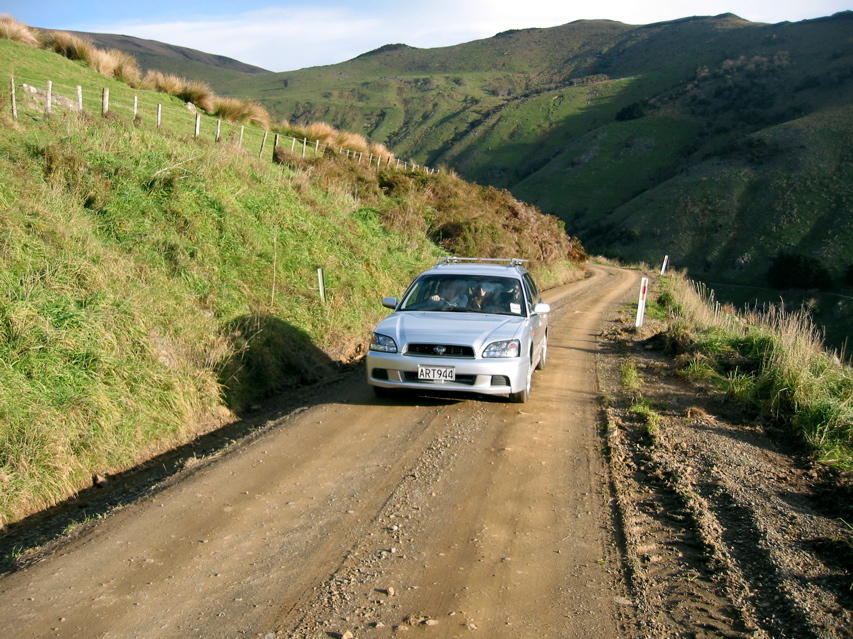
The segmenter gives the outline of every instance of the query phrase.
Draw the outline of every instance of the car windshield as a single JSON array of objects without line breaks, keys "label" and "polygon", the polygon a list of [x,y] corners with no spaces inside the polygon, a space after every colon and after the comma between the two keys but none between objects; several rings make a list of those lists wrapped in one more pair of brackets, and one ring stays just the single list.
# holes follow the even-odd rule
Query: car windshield
[{"label": "car windshield", "polygon": [[506,277],[476,277],[460,275],[429,275],[420,278],[412,285],[400,305],[399,310],[409,311],[418,310],[452,312],[497,313],[502,314],[525,315],[525,302],[520,280]]}]

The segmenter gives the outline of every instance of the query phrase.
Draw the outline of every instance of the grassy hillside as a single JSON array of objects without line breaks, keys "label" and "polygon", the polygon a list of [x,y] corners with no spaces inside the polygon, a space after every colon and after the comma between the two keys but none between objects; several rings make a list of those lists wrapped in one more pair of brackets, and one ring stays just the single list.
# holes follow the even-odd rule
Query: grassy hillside
[{"label": "grassy hillside", "polygon": [[[65,111],[49,118],[28,110],[13,120],[7,97],[0,100],[0,475],[0,525],[55,502],[91,482],[92,475],[116,472],[236,417],[282,389],[324,378],[362,355],[371,326],[387,312],[379,302],[384,295],[399,295],[410,277],[445,253],[527,256],[545,285],[574,275],[584,252],[555,219],[515,200],[508,192],[476,186],[449,174],[373,169],[336,154],[311,159],[279,148],[275,163],[227,143],[196,140],[186,131],[158,129],[151,120],[115,110],[108,118]],[[0,39],[0,72],[46,77],[64,85],[119,84],[55,54]],[[325,271],[328,300],[323,304],[317,291],[317,268]]]},{"label": "grassy hillside", "polygon": [[843,292],[853,256],[850,234],[850,109],[853,102],[853,12],[844,12],[831,17],[794,23],[755,24],[729,14],[638,26],[606,21],[581,21],[553,28],[506,32],[485,40],[427,50],[392,44],[340,64],[223,82],[217,90],[258,100],[274,115],[297,121],[324,120],[347,129],[362,131],[401,156],[434,166],[449,165],[467,179],[511,190],[515,195],[564,220],[590,250],[625,259],[659,262],[664,254],[705,281],[766,286],[775,259],[787,252],[813,259],[830,272],[833,290]]},{"label": "grassy hillside", "polygon": [[[730,14],[635,26],[608,21],[580,21],[553,28],[509,31],[484,40],[435,49],[418,49],[401,44],[388,45],[341,64],[282,73],[210,78],[219,92],[260,101],[275,117],[297,122],[325,121],[387,145],[397,156],[434,166],[447,165],[469,180],[511,190],[514,195],[560,217],[591,251],[631,261],[661,262],[663,254],[698,278],[713,284],[812,289],[811,278],[790,278],[777,262],[794,259],[829,277],[821,286],[843,296],[853,294],[853,245],[850,234],[850,109],[853,102],[853,13],[847,11],[825,18],[794,23],[754,24]],[[853,328],[853,313],[832,297],[820,300],[824,325],[839,325],[838,344]],[[785,292],[786,298],[804,299],[799,293]],[[758,300],[779,295],[771,289]]]}]

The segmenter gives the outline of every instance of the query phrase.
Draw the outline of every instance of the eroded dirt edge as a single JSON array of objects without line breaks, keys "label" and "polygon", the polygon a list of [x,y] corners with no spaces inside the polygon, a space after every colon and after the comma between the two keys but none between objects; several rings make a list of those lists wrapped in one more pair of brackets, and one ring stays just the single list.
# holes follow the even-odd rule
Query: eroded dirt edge
[{"label": "eroded dirt edge", "polygon": [[[713,389],[697,387],[680,376],[675,361],[657,350],[655,337],[666,325],[649,320],[641,329],[634,328],[634,315],[616,312],[602,332],[597,368],[603,406],[605,450],[609,462],[617,524],[622,540],[625,568],[635,610],[633,637],[853,637],[853,528],[853,501],[850,490],[830,470],[811,462],[778,430],[739,409]],[[638,389],[629,390],[622,381],[621,366],[632,361],[641,381]]]}]

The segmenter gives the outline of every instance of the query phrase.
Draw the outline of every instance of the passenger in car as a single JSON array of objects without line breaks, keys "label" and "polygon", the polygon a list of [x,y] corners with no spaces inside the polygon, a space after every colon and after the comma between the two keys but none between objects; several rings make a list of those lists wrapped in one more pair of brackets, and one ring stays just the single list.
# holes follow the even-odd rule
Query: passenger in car
[{"label": "passenger in car", "polygon": [[491,299],[492,295],[489,289],[487,289],[485,284],[481,282],[474,282],[472,285],[473,294],[469,300],[468,307],[474,310],[482,310],[491,303]]}]

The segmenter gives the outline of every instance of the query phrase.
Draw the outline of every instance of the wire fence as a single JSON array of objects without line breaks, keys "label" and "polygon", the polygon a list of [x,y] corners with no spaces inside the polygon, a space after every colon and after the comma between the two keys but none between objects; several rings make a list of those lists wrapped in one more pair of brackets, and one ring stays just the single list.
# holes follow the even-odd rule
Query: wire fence
[{"label": "wire fence", "polygon": [[177,97],[146,91],[137,91],[130,87],[119,85],[112,88],[91,86],[73,86],[58,84],[49,80],[28,78],[5,74],[8,101],[13,118],[28,117],[39,119],[63,114],[88,112],[106,117],[120,117],[136,124],[149,123],[160,129],[171,131],[198,139],[211,139],[216,142],[230,143],[262,159],[266,153],[271,160],[275,160],[276,149],[284,148],[304,158],[321,156],[328,152],[333,152],[374,168],[395,168],[403,170],[418,170],[428,173],[437,173],[435,169],[397,158],[391,154],[376,154],[321,142],[268,131],[255,126],[234,123],[205,114],[191,103],[182,103]]}]

